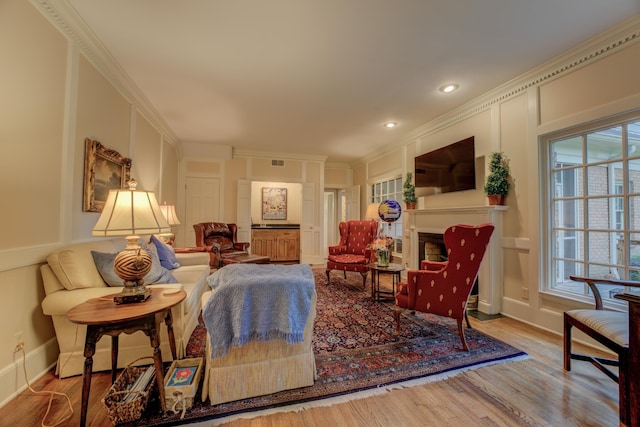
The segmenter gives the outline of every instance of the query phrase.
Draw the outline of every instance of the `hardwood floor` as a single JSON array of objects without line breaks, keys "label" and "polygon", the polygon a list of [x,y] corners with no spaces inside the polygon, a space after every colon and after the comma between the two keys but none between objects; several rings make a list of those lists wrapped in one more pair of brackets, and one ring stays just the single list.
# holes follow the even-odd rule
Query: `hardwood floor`
[{"label": "hardwood floor", "polygon": [[[530,358],[521,362],[505,363],[476,369],[439,382],[391,391],[385,394],[324,407],[311,408],[297,412],[276,413],[251,419],[238,419],[222,424],[229,427],[310,426],[582,426],[618,426],[618,398],[617,385],[588,363],[573,361],[572,372],[565,372],[562,367],[562,342],[560,337],[508,318],[480,321],[471,317],[473,327],[508,343],[528,353]],[[35,395],[27,390],[0,409],[0,426],[35,426],[40,425],[49,400],[48,396]],[[81,376],[58,380],[51,371],[31,386],[37,390],[51,390],[68,394],[73,402],[74,416],[61,426],[75,426],[79,424]],[[110,373],[98,373],[93,376],[87,422],[91,426],[111,426],[101,401],[110,384]],[[69,411],[63,398],[56,398],[47,424],[52,425]],[[199,425],[215,425],[212,421]]]}]

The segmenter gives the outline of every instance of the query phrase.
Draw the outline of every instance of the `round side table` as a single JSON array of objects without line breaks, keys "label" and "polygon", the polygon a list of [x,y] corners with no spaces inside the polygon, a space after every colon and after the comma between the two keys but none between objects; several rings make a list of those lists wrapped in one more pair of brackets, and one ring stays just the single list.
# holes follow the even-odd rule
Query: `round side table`
[{"label": "round side table", "polygon": [[[372,298],[376,301],[382,301],[382,295],[388,296],[386,299],[395,297],[395,292],[396,286],[400,281],[400,275],[404,268],[401,264],[391,263],[387,266],[379,266],[375,263],[370,263],[369,267],[372,273],[372,291],[371,289]],[[392,276],[392,291],[380,291],[380,274],[388,274]]]},{"label": "round side table", "polygon": [[173,359],[176,359],[176,346],[172,323],[171,308],[186,298],[186,293],[182,290],[169,294],[166,289],[154,288],[148,300],[138,303],[116,304],[113,298],[115,294],[99,298],[91,299],[74,307],[67,312],[67,317],[71,322],[87,326],[84,351],[85,361],[83,375],[82,398],[80,420],[80,426],[85,426],[91,381],[93,358],[97,341],[104,335],[110,335],[112,339],[112,384],[116,378],[118,351],[118,336],[123,333],[130,334],[141,329],[149,337],[153,352],[154,363],[161,407],[163,412],[166,412],[163,381],[164,377],[159,335],[160,325],[163,320],[167,327]]}]

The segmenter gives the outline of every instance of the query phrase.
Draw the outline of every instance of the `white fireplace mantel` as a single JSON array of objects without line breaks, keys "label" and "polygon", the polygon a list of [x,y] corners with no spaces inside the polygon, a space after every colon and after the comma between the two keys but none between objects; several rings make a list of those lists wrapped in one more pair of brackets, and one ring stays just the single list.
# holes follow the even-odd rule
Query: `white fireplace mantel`
[{"label": "white fireplace mantel", "polygon": [[502,212],[507,211],[507,206],[471,206],[408,210],[403,211],[403,263],[406,269],[418,269],[418,233],[433,233],[442,234],[449,226],[457,224],[471,224],[476,225],[489,222],[494,224],[495,229],[481,265],[478,278],[479,286],[478,311],[488,314],[499,314],[502,308],[503,286],[502,250]]}]

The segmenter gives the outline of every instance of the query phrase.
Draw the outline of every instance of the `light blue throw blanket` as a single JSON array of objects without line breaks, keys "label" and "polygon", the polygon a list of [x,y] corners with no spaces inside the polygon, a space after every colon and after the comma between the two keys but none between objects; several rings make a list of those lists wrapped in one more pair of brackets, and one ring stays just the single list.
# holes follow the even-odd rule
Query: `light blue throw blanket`
[{"label": "light blue throw blanket", "polygon": [[290,343],[299,343],[303,341],[306,322],[310,312],[312,298],[315,291],[315,283],[310,266],[305,264],[296,265],[246,264],[237,263],[228,265],[218,270],[207,278],[213,292],[203,309],[203,319],[211,340],[211,357],[216,358],[225,355],[231,347],[241,346],[251,341],[285,340]]}]

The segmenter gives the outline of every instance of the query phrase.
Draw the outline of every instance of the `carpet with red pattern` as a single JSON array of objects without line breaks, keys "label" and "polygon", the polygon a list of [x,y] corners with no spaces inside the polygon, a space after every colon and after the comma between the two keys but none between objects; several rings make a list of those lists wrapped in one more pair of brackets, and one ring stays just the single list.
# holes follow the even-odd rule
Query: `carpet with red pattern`
[{"label": "carpet with red pattern", "polygon": [[[339,273],[333,272],[328,285],[324,269],[314,269],[317,295],[317,315],[314,327],[313,345],[316,361],[318,378],[313,386],[213,406],[199,400],[200,393],[182,420],[179,414],[157,415],[157,402],[151,401],[141,420],[134,425],[175,425],[181,422],[221,418],[240,413],[245,414],[266,409],[288,410],[285,406],[299,404],[298,408],[328,404],[324,399],[339,397],[339,401],[366,396],[368,390],[378,392],[410,380],[417,383],[445,378],[459,372],[490,364],[516,360],[527,356],[524,352],[473,329],[464,329],[470,351],[463,352],[455,321],[428,314],[403,315],[401,333],[394,336],[395,325],[391,303],[374,302],[368,289],[363,291],[361,275],[349,272],[346,279]],[[204,357],[206,331],[202,322],[194,331],[187,347],[187,357]]]}]

